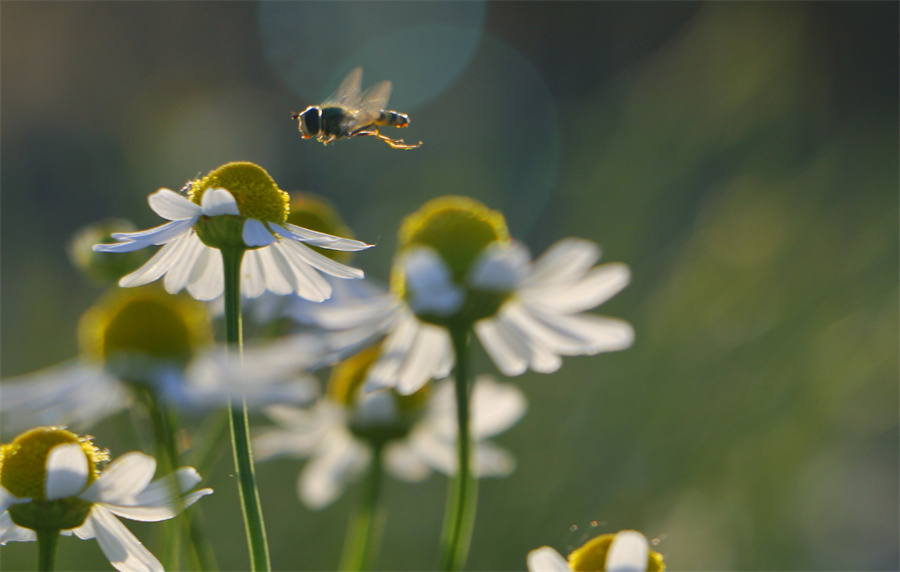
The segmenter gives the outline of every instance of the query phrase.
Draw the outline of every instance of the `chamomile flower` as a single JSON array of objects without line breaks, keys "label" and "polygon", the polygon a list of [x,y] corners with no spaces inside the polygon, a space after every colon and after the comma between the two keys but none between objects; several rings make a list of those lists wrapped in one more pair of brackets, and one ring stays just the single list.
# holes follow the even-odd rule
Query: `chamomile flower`
[{"label": "chamomile flower", "polygon": [[12,541],[34,541],[38,530],[56,531],[86,540],[96,538],[104,554],[115,568],[122,571],[163,570],[162,565],[116,517],[148,522],[170,519],[213,490],[208,488],[188,492],[202,480],[192,467],[181,467],[172,475],[150,482],[157,467],[154,458],[139,452],[131,452],[100,468],[109,456],[96,448],[90,440],[58,427],[40,427],[25,432],[0,449],[0,546]]},{"label": "chamomile flower", "polygon": [[415,392],[430,379],[447,376],[454,362],[449,331],[455,328],[472,328],[499,370],[506,375],[516,376],[529,369],[546,374],[559,369],[563,355],[590,355],[629,348],[633,341],[633,330],[627,322],[586,312],[611,298],[630,282],[629,268],[620,262],[594,266],[600,256],[600,248],[589,240],[570,238],[559,241],[533,263],[525,246],[510,239],[502,215],[469,198],[445,197],[430,202],[405,220],[400,232],[400,250],[395,259],[390,292],[309,310],[309,319],[332,332],[327,341],[334,352],[339,353],[385,336],[382,355],[371,369],[366,384],[368,391],[390,386],[405,394]]},{"label": "chamomile flower", "polygon": [[614,534],[606,534],[595,537],[571,553],[567,560],[549,545],[529,552],[527,559],[528,572],[664,572],[665,566],[662,555],[649,549],[649,543],[642,533],[632,530],[624,530]]},{"label": "chamomile flower", "polygon": [[286,222],[289,211],[288,194],[278,188],[266,171],[252,163],[228,163],[191,183],[188,197],[164,188],[149,196],[149,203],[154,212],[171,222],[144,231],[115,233],[116,244],[96,244],[93,249],[100,252],[129,252],[157,245],[164,245],[145,265],[118,281],[120,286],[129,287],[143,285],[163,277],[166,291],[175,293],[185,288],[197,300],[213,300],[222,294],[224,287],[223,263],[221,249],[239,249],[244,252],[241,268],[241,294],[252,299],[267,290],[280,295],[292,293],[314,301],[323,301],[331,295],[331,287],[319,272],[340,278],[363,278],[363,271],[345,266],[313,250],[310,246],[339,251],[358,251],[372,246],[365,243],[314,231]]},{"label": "chamomile flower", "polygon": [[[450,475],[457,473],[455,449],[457,436],[453,385],[449,380],[406,396],[389,389],[366,393],[361,386],[366,370],[377,356],[377,348],[370,348],[335,367],[326,396],[310,409],[306,410],[284,405],[273,405],[264,411],[280,427],[262,432],[254,439],[254,450],[259,460],[279,456],[309,459],[298,479],[297,488],[300,499],[310,508],[321,509],[337,499],[347,485],[361,476],[372,459],[374,448],[383,448],[382,462],[385,470],[402,481],[415,482],[425,479],[434,471]],[[479,477],[500,477],[509,475],[515,468],[515,461],[511,454],[487,439],[508,429],[520,419],[527,407],[523,394],[515,386],[496,382],[486,376],[478,378],[472,398],[473,473]]]},{"label": "chamomile flower", "polygon": [[290,364],[284,364],[284,354],[275,343],[246,348],[242,366],[227,357],[226,352],[213,346],[211,323],[205,305],[185,295],[170,296],[153,285],[129,290],[116,289],[105,295],[83,315],[79,325],[80,357],[40,371],[5,379],[0,386],[0,410],[3,428],[8,431],[18,431],[37,424],[71,425],[84,429],[128,406],[137,390],[149,390],[157,398],[181,410],[207,410],[226,405],[228,389],[245,396],[250,407],[281,402],[305,402],[316,396],[315,382],[302,373],[301,351],[307,351],[308,361],[316,358],[317,339],[308,339],[290,350]]}]

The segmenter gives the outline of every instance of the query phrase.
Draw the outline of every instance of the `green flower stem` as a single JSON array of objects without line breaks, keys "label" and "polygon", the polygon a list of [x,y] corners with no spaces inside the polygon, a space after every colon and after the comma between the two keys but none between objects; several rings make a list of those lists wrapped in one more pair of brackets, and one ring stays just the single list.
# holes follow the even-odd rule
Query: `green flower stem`
[{"label": "green flower stem", "polygon": [[[258,491],[256,485],[250,442],[249,427],[246,402],[242,395],[239,404],[229,390],[230,416],[230,424],[235,465],[239,483],[239,489],[251,561],[251,567],[254,572],[271,570],[266,535]],[[227,344],[235,348],[238,355],[242,352],[240,277],[241,262],[244,252],[243,248],[222,249],[224,273],[224,307]]]},{"label": "green flower stem", "polygon": [[59,529],[36,529],[39,553],[39,561],[37,570],[40,572],[49,572],[53,570],[54,566],[57,544],[60,534]]},{"label": "green flower stem", "polygon": [[470,332],[468,328],[451,328],[450,332],[456,361],[455,391],[457,404],[458,442],[458,470],[456,475],[451,481],[451,490],[448,497],[448,514],[445,518],[441,541],[442,553],[441,569],[445,571],[462,570],[465,566],[474,520],[477,490],[471,474],[470,465],[471,452],[470,425],[469,353],[468,348]]},{"label": "green flower stem", "polygon": [[382,446],[378,445],[373,448],[373,454],[363,486],[362,494],[357,512],[352,518],[345,541],[341,563],[339,570],[358,572],[369,569],[377,552],[377,546],[380,539],[380,531],[383,518],[378,503],[382,473]]}]

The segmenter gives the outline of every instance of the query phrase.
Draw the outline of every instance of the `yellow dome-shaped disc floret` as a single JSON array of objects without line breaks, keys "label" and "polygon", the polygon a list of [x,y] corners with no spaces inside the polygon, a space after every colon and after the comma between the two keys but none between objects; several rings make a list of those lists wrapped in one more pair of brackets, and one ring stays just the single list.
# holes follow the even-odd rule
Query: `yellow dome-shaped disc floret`
[{"label": "yellow dome-shaped disc floret", "polygon": [[201,204],[203,195],[208,189],[223,188],[229,191],[235,199],[242,217],[280,224],[286,220],[290,210],[290,196],[280,189],[271,177],[261,166],[248,162],[232,162],[218,168],[192,183],[189,197],[196,204]]},{"label": "yellow dome-shaped disc floret", "polygon": [[62,428],[56,427],[39,427],[20,434],[11,443],[0,446],[0,484],[16,497],[33,499],[29,503],[12,505],[8,510],[15,523],[34,530],[38,528],[65,529],[77,527],[85,520],[91,504],[76,498],[69,498],[46,501],[46,466],[48,454],[53,447],[65,444],[78,444],[84,452],[88,466],[86,486],[95,481],[99,473],[98,465],[108,460],[108,454],[94,446],[89,437],[80,437]]},{"label": "yellow dome-shaped disc floret", "polygon": [[371,406],[370,400],[373,394],[362,394],[361,389],[369,370],[380,354],[382,344],[375,344],[336,365],[333,369],[326,390],[327,395],[334,401],[345,407],[349,414],[348,418],[351,431],[357,436],[379,446],[390,440],[404,438],[414,424],[422,415],[428,394],[428,385],[411,395],[401,395],[392,389],[378,390],[376,399],[390,399],[395,413],[387,418],[380,416],[367,414],[366,408]]},{"label": "yellow dome-shaped disc floret", "polygon": [[404,219],[399,232],[398,252],[417,244],[431,246],[439,253],[451,271],[455,282],[462,283],[478,256],[488,244],[494,242],[509,243],[509,233],[502,213],[490,209],[475,199],[459,196],[446,196],[431,200],[414,213]]},{"label": "yellow dome-shaped disc floret", "polygon": [[[350,228],[345,225],[335,208],[325,199],[317,195],[306,192],[291,192],[290,197],[290,211],[286,222],[308,229],[328,234],[353,239],[354,235]],[[326,249],[314,246],[309,247],[334,260],[344,263],[348,262],[353,254],[349,252]]]},{"label": "yellow dome-shaped disc floret", "polygon": [[200,348],[213,343],[210,319],[205,306],[185,295],[169,295],[156,285],[133,289],[121,289],[113,290],[85,313],[79,324],[79,339],[84,353],[97,360],[106,363],[119,358],[126,359],[133,357],[147,358],[157,361],[185,365]]},{"label": "yellow dome-shaped disc floret", "polygon": [[[598,535],[568,555],[569,568],[576,572],[604,572],[606,568],[606,560],[611,545],[617,533]],[[651,551],[648,556],[647,572],[664,572],[665,566],[662,555],[656,552]]]}]

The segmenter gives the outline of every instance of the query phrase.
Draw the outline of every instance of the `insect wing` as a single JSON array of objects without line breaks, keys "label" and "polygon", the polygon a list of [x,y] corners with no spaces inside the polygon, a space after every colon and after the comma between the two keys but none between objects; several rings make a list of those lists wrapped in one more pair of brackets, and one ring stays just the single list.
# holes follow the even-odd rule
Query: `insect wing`
[{"label": "insect wing", "polygon": [[322,107],[333,106],[337,106],[349,108],[358,108],[359,104],[361,91],[362,69],[360,66],[351,71],[343,81],[335,92],[321,104]]},{"label": "insect wing", "polygon": [[363,124],[370,123],[378,118],[382,110],[386,109],[387,105],[392,89],[392,83],[389,81],[382,81],[366,90],[360,97],[359,107],[356,120],[358,125]]}]

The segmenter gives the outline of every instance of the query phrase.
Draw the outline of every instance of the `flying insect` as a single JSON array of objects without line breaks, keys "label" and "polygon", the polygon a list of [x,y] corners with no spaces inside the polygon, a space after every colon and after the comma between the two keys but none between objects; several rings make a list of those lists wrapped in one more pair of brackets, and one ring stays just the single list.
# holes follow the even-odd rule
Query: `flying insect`
[{"label": "flying insect", "polygon": [[405,114],[385,109],[393,87],[390,81],[379,82],[365,91],[361,91],[362,68],[354,68],[343,81],[336,92],[320,105],[314,105],[299,113],[292,113],[292,118],[299,121],[298,127],[304,139],[313,138],[327,146],[338,139],[365,136],[373,136],[396,149],[412,149],[418,147],[423,143],[407,144],[401,139],[393,139],[379,132],[379,127],[386,126],[402,128],[409,126],[409,117]]}]

